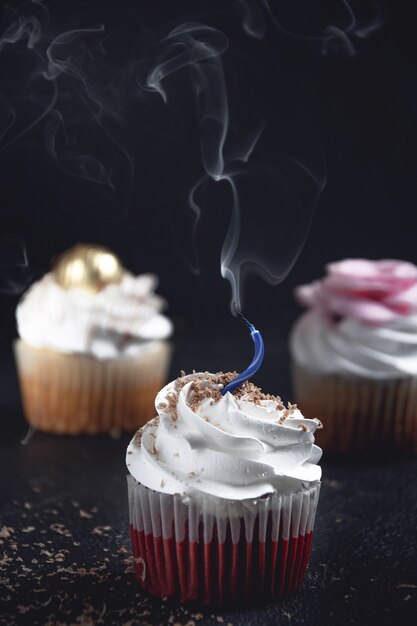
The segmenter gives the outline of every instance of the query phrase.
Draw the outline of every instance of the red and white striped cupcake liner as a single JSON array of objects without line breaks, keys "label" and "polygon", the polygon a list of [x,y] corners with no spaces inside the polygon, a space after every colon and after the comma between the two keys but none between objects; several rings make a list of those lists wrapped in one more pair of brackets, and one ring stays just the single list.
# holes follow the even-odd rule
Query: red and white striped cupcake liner
[{"label": "red and white striped cupcake liner", "polygon": [[136,574],[139,584],[151,594],[176,600],[183,603],[217,606],[233,606],[280,598],[297,590],[304,579],[311,548],[313,529],[320,488],[318,484],[289,495],[272,495],[254,500],[230,501],[212,497],[187,498],[155,492],[137,482],[129,474],[128,481],[130,527]]}]

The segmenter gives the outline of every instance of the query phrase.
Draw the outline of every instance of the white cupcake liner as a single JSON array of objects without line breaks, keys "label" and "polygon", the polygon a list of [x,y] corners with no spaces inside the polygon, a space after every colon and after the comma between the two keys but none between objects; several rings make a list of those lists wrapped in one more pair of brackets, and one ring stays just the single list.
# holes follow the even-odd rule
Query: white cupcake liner
[{"label": "white cupcake liner", "polygon": [[128,478],[129,512],[133,552],[136,559],[136,573],[139,584],[152,594],[185,602],[216,605],[235,605],[276,598],[295,591],[303,580],[311,547],[312,535],[320,488],[320,483],[289,495],[272,495],[254,500],[230,501],[212,497],[185,498],[153,491],[138,483],[129,474]]},{"label": "white cupcake liner", "polygon": [[43,431],[72,434],[108,432],[113,429],[134,431],[155,415],[154,401],[156,394],[165,382],[171,350],[168,342],[156,342],[152,348],[136,356],[99,359],[89,355],[61,353],[45,349],[33,348],[21,340],[14,342],[14,348],[25,415],[28,422]]},{"label": "white cupcake liner", "polygon": [[310,418],[317,417],[323,422],[324,428],[316,433],[317,443],[327,452],[345,453],[350,452],[363,452],[372,449],[378,450],[397,447],[411,453],[417,454],[417,378],[387,379],[375,379],[351,376],[320,374],[293,362],[292,370],[295,399],[303,413]]}]

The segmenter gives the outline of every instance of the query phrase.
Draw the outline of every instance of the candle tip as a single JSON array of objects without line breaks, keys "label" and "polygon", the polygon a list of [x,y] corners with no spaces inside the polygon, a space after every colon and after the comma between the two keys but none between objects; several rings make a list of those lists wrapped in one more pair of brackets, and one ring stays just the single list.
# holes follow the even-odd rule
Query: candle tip
[{"label": "candle tip", "polygon": [[243,315],[241,312],[238,312],[237,315],[245,324],[250,330],[252,333],[255,329],[256,330],[254,325],[245,317]]}]

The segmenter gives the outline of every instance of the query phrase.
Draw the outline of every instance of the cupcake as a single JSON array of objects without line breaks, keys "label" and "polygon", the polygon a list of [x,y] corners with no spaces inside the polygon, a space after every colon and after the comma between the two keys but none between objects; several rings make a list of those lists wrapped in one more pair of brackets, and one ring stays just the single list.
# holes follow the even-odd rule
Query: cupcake
[{"label": "cupcake", "polygon": [[307,416],[318,416],[325,421],[326,428],[320,433],[318,441],[327,452],[369,451],[395,447],[417,453],[417,267],[409,262],[390,260],[373,261],[362,259],[349,259],[327,265],[327,276],[321,280],[296,288],[297,301],[310,309],[296,322],[291,334],[290,348],[295,396]]},{"label": "cupcake", "polygon": [[314,443],[314,432],[320,424],[318,420],[305,419],[295,405],[284,406],[279,397],[265,394],[251,383],[245,382],[232,393],[220,394],[223,388],[237,374],[211,374],[206,372],[181,377],[167,385],[157,396],[155,403],[158,415],[136,433],[127,450],[130,527],[137,579],[142,588],[155,595],[204,605],[233,606],[278,598],[296,590],[303,580],[310,552],[313,528],[320,487],[321,469],[317,464],[322,452]]},{"label": "cupcake", "polygon": [[148,419],[157,390],[165,383],[170,354],[170,345],[166,340],[172,333],[172,323],[161,312],[165,305],[164,301],[154,293],[157,282],[156,277],[150,274],[134,276],[123,268],[117,257],[105,248],[88,245],[78,245],[60,257],[52,271],[30,287],[19,302],[16,313],[19,338],[14,346],[24,410],[28,422],[37,429],[49,432],[73,434],[128,430],[134,431]]}]

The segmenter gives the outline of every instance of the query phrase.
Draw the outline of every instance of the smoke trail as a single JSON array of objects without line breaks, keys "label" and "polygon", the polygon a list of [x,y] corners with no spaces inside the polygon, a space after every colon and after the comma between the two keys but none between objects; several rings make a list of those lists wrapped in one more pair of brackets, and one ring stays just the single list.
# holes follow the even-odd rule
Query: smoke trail
[{"label": "smoke trail", "polygon": [[[229,222],[221,253],[221,274],[230,282],[232,290],[232,310],[235,314],[241,310],[242,281],[249,270],[259,274],[272,283],[278,283],[286,276],[297,258],[306,237],[316,202],[324,185],[324,172],[316,173],[299,159],[281,155],[280,142],[268,149],[264,146],[274,135],[268,127],[268,139],[263,143],[264,121],[256,120],[241,133],[236,131],[237,125],[231,114],[222,57],[228,46],[227,37],[220,31],[204,24],[187,23],[174,29],[160,42],[155,62],[148,72],[145,87],[160,94],[165,102],[169,101],[163,82],[165,78],[185,69],[189,72],[189,80],[200,137],[201,161],[205,173],[197,179],[189,194],[189,204],[194,215],[194,234],[203,209],[197,199],[203,188],[210,182],[225,182],[229,188],[231,198]],[[282,231],[282,242],[277,242],[277,233],[271,233],[270,223],[278,221]]]},{"label": "smoke trail", "polygon": [[4,268],[0,268],[0,292],[2,295],[13,296],[19,295],[28,288],[31,283],[35,280],[35,275],[29,271],[29,265],[22,267],[16,267],[8,266]]},{"label": "smoke trail", "polygon": [[[21,169],[33,183],[38,173],[40,184],[49,190],[44,199],[44,214],[49,197],[54,203],[51,213],[68,211],[72,213],[88,210],[92,216],[94,209],[101,218],[122,219],[129,211],[134,179],[134,162],[129,150],[126,129],[126,109],[134,64],[133,51],[121,70],[108,52],[114,40],[102,24],[94,24],[84,28],[58,29],[42,0],[34,0],[20,3],[16,9],[8,3],[0,15],[0,68],[2,75],[0,90],[0,153],[6,167],[18,158]],[[24,237],[19,242],[25,262],[17,258],[14,248],[3,239],[0,243],[0,257],[3,261],[0,292],[9,294],[21,292],[28,284],[29,274]],[[26,209],[17,203],[13,214],[13,199],[17,194],[7,196],[9,185],[3,169],[2,189],[11,205],[4,207],[6,214],[13,215],[13,223],[23,223]],[[55,190],[56,196],[49,192]]]},{"label": "smoke trail", "polygon": [[[230,56],[228,36],[218,29],[196,21],[188,21],[171,29],[146,55],[134,56],[131,47],[116,67],[111,60],[111,36],[102,24],[56,32],[45,5],[39,0],[23,3],[9,18],[9,23],[0,30],[0,57],[16,54],[26,69],[26,82],[14,91],[2,86],[0,97],[0,151],[6,151],[36,131],[44,139],[50,160],[63,185],[66,202],[70,205],[80,198],[88,205],[88,193],[96,202],[108,198],[113,206],[123,204],[128,211],[134,176],[134,165],[128,140],[127,113],[132,104],[143,112],[145,99],[154,93],[171,106],[174,99],[174,82],[186,77],[199,136],[201,167],[190,185],[188,199],[193,218],[194,254],[197,258],[195,235],[203,209],[200,198],[214,183],[230,201],[224,221],[227,226],[221,254],[221,274],[231,282],[233,309],[241,310],[242,284],[248,272],[256,272],[273,284],[283,280],[297,258],[307,234],[315,206],[325,183],[325,174],[321,156],[308,154],[318,143],[316,139],[306,139],[295,147],[302,130],[295,130],[288,148],[281,129],[290,124],[283,118],[281,128],[266,122],[263,115],[248,115],[243,124],[233,106],[227,60]],[[353,40],[367,37],[382,24],[381,12],[374,0],[367,0],[368,15],[353,8],[355,0],[340,0],[332,5],[332,18],[322,23],[312,12],[318,7],[305,3],[304,33],[299,3],[275,3],[273,7],[267,0],[235,0],[245,32],[256,39],[264,38],[271,24],[284,35],[319,44],[324,54],[339,50],[349,55],[354,54]],[[279,223],[279,232],[271,232],[270,223]],[[164,123],[157,115],[155,128]],[[298,28],[292,27],[296,15]]]},{"label": "smoke trail", "polygon": [[58,132],[61,128],[65,145],[68,146],[69,142],[69,137],[67,132],[62,114],[58,111],[52,110],[45,131],[46,140],[48,149],[53,160],[59,169],[69,175],[100,184],[107,185],[114,190],[114,186],[110,176],[101,161],[89,155],[75,154],[77,155],[65,154],[63,149],[57,151],[57,141]]},{"label": "smoke trail", "polygon": [[[125,86],[120,84],[127,80],[130,67],[126,67],[119,84],[113,79],[116,71],[111,65],[105,44],[105,27],[101,25],[54,33],[48,10],[42,2],[34,1],[21,4],[16,12],[9,8],[9,24],[0,33],[0,53],[13,57],[15,49],[25,74],[24,82],[20,87],[3,85],[3,92],[0,96],[0,111],[3,115],[0,124],[0,151],[5,151],[33,131],[42,123],[47,147],[53,163],[65,174],[88,182],[106,186],[113,194],[117,191],[124,196],[127,212],[132,190],[134,170],[133,161],[126,147],[122,132],[125,97]],[[91,146],[98,148],[98,153],[92,153]],[[118,210],[117,218],[123,217]]]},{"label": "smoke trail", "polygon": [[26,267],[28,264],[27,250],[23,236],[15,233],[10,233],[2,232],[0,236],[0,268],[11,265],[17,267]]},{"label": "smoke trail", "polygon": [[20,293],[29,283],[31,279],[28,273],[28,255],[24,236],[15,232],[6,232],[3,228],[0,238],[0,292],[6,294],[12,295]]},{"label": "smoke trail", "polygon": [[[283,35],[320,45],[322,54],[336,53],[348,56],[355,56],[356,52],[353,39],[364,39],[380,28],[384,21],[379,7],[375,0],[368,0],[365,4],[360,1],[354,9],[354,0],[343,0],[328,2],[325,10],[316,3],[295,3],[287,5],[280,2],[274,3],[274,9],[269,0],[236,0],[236,5],[241,17],[243,30],[250,36],[261,40],[265,35],[268,24],[273,24]],[[326,16],[327,24],[319,24],[321,14]],[[312,32],[313,24],[316,23],[316,29]],[[301,29],[305,23],[305,32]]]},{"label": "smoke trail", "polygon": [[243,30],[250,36],[257,39],[263,39],[265,35],[266,25],[265,13],[269,8],[265,0],[236,0],[237,11],[241,18]]}]

